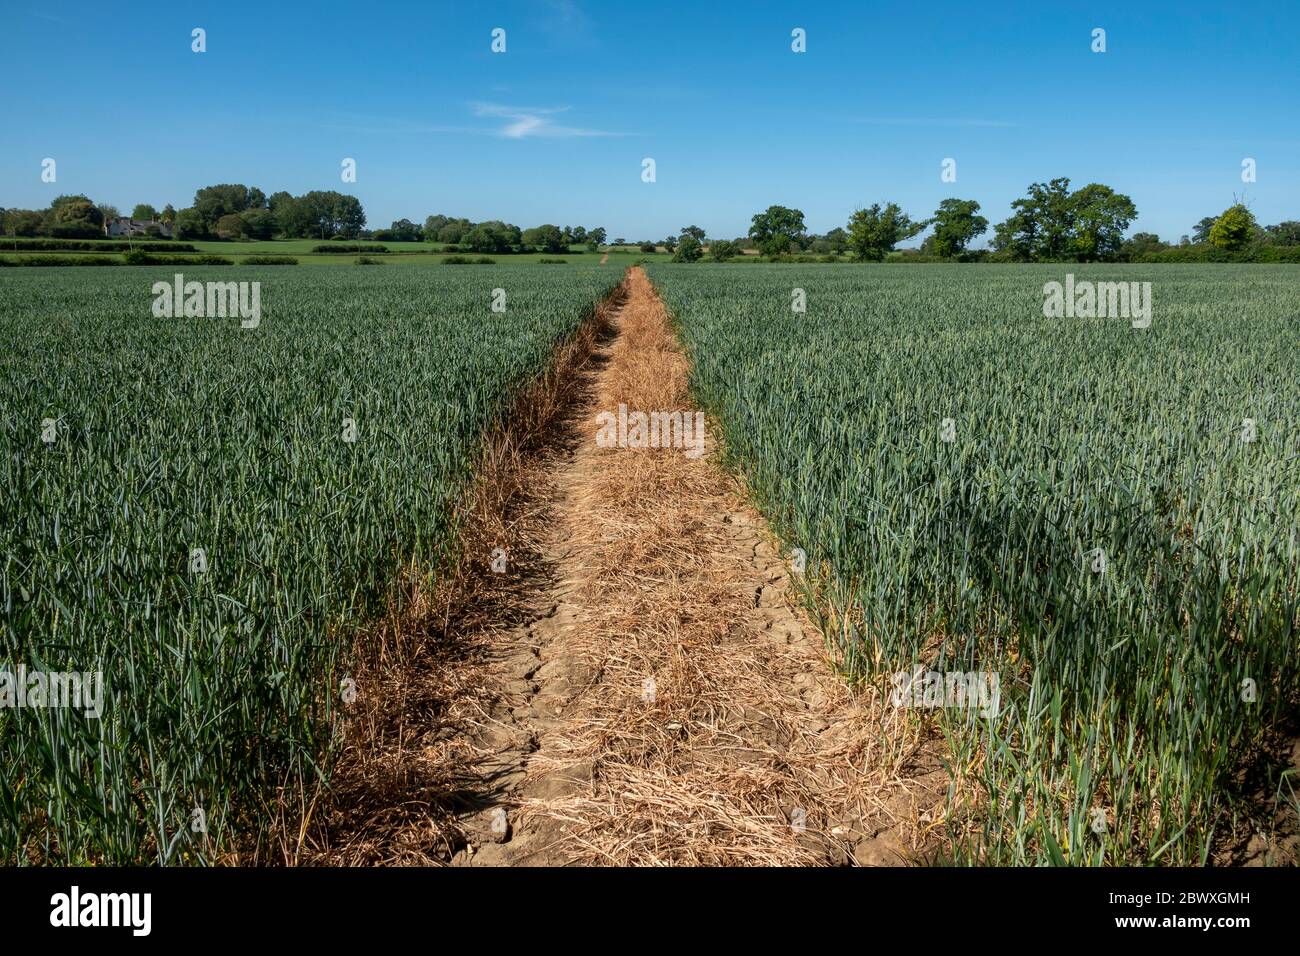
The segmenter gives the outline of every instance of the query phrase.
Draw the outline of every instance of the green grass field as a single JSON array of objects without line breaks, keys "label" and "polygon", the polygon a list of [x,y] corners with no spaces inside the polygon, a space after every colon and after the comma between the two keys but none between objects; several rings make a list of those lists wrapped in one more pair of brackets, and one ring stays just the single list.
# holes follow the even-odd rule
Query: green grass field
[{"label": "green grass field", "polygon": [[[916,711],[946,736],[957,806],[951,859],[1009,863],[1205,863],[1250,823],[1252,788],[1283,789],[1265,745],[1290,731],[1300,692],[1300,430],[1300,274],[1288,266],[1014,266],[672,265],[660,257],[648,265],[693,360],[692,389],[723,428],[728,466],[743,475],[787,549],[806,552],[805,596],[849,679],[882,683],[910,668],[997,674],[1002,692],[996,715],[954,708]],[[377,269],[183,268],[186,279],[261,281],[262,324],[243,330],[236,319],[155,318],[151,285],[177,271],[170,267],[5,269],[0,293],[0,667],[103,672],[106,704],[99,720],[60,709],[0,709],[0,859],[80,863],[208,861],[263,832],[277,786],[292,796],[313,781],[328,746],[349,634],[397,597],[403,567],[429,573],[454,555],[456,500],[470,477],[482,436],[515,389],[545,368],[554,347],[643,254],[569,256],[563,268],[502,256],[495,265],[412,269],[429,256],[391,256]],[[1043,285],[1070,272],[1080,279],[1151,281],[1154,321],[1043,318]],[[206,812],[206,837],[188,828],[194,807]],[[507,290],[507,313],[489,310],[496,288]]]},{"label": "green grass field", "polygon": [[[236,266],[246,256],[289,256],[297,259],[300,265],[355,265],[357,255],[369,255],[391,265],[436,265],[452,254],[478,258],[476,253],[446,252],[441,245],[418,242],[381,242],[362,240],[335,243],[314,239],[259,241],[208,241],[198,240],[176,244],[192,246],[196,253],[184,253],[177,250],[176,255],[210,254],[230,258]],[[608,255],[606,266],[620,269],[639,261],[669,260],[671,256],[667,252],[642,253],[635,247],[627,246],[593,252],[585,246],[574,246],[567,253],[551,254],[538,253],[490,255],[495,263],[535,263],[542,259],[563,259],[566,265],[595,265]],[[99,256],[119,262],[123,261],[123,253],[79,250],[28,250],[6,248],[0,238],[0,257],[20,260],[34,256],[75,258],[90,256]],[[312,253],[318,245],[360,246],[367,250],[383,246],[387,253]]]},{"label": "green grass field", "polygon": [[[1300,686],[1300,377],[1300,273],[1287,266],[926,266],[856,269],[837,266],[728,267],[655,265],[648,270],[683,331],[698,396],[722,423],[730,465],[744,475],[787,545],[807,553],[807,592],[849,676],[883,683],[898,671],[984,672],[1000,677],[1001,709],[996,720],[953,708],[930,711],[949,740],[957,789],[977,794],[954,858],[1008,863],[1197,864],[1242,833],[1247,768],[1260,773],[1248,786],[1288,792],[1275,767],[1253,759],[1294,718]],[[1152,327],[1136,330],[1128,319],[1044,319],[1042,286],[1070,272],[1089,280],[1151,281]],[[793,290],[806,295],[806,313],[792,311]]]},{"label": "green grass field", "polygon": [[[156,318],[151,284],[171,281],[171,268],[8,269],[0,295],[0,667],[103,673],[104,703],[98,720],[76,709],[0,708],[0,861],[37,860],[73,864],[211,861],[240,835],[245,846],[265,830],[277,787],[287,799],[311,784],[326,750],[351,633],[399,596],[398,574],[409,565],[430,572],[453,555],[456,502],[472,473],[482,435],[516,389],[547,366],[554,347],[622,277],[591,266],[561,270],[513,263],[491,268],[307,270],[240,267],[238,279],[261,282],[261,325],[242,329],[238,319]],[[185,278],[229,280],[230,269],[194,269]],[[494,287],[507,290],[505,314],[490,311]],[[207,836],[190,830],[195,807],[206,814]]]}]

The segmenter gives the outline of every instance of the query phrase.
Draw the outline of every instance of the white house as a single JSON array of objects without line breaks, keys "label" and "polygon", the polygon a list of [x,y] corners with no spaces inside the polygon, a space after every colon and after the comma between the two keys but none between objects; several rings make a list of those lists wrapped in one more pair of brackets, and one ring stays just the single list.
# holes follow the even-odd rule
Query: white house
[{"label": "white house", "polygon": [[156,228],[161,236],[170,238],[172,234],[172,228],[171,224],[155,220],[139,220],[124,218],[113,218],[105,221],[104,226],[105,235],[111,237],[148,237],[150,229]]}]

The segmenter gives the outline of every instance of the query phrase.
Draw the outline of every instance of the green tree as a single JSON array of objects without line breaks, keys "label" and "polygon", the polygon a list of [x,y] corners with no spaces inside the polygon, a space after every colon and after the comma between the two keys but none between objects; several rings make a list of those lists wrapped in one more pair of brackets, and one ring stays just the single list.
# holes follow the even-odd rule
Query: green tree
[{"label": "green tree", "polygon": [[587,239],[589,248],[594,251],[606,243],[607,234],[604,227],[596,227],[587,232]]},{"label": "green tree", "polygon": [[848,247],[848,234],[844,228],[840,227],[835,227],[826,233],[824,238],[830,247],[830,251],[838,254],[847,251]]},{"label": "green tree", "polygon": [[1102,184],[1091,183],[1071,195],[1073,252],[1078,261],[1096,261],[1116,258],[1122,244],[1124,232],[1138,213],[1131,199]]},{"label": "green tree", "polygon": [[1028,196],[1013,201],[1013,215],[995,227],[994,248],[1005,257],[1021,261],[1060,261],[1070,259],[1085,261],[1114,258],[1119,253],[1123,232],[1138,213],[1131,199],[1102,184],[1093,183],[1071,193],[1069,178],[1056,178],[1045,184],[1030,184]]},{"label": "green tree", "polygon": [[1258,227],[1254,216],[1244,204],[1237,203],[1226,210],[1218,217],[1210,231],[1210,242],[1217,247],[1231,251],[1241,250],[1251,241]]},{"label": "green tree", "polygon": [[1012,202],[1013,213],[1009,218],[995,227],[994,249],[1008,253],[1009,257],[1022,261],[1063,259],[1070,251],[1073,216],[1068,178],[1056,178],[1046,184],[1034,183],[1029,186],[1028,195]]},{"label": "green tree", "polygon": [[201,214],[190,206],[179,211],[176,215],[173,232],[174,238],[183,240],[204,239],[209,236],[209,229],[208,224]]},{"label": "green tree", "polygon": [[140,203],[135,206],[131,214],[131,218],[135,220],[148,221],[155,221],[159,219],[159,214],[155,207],[150,204],[144,203]]},{"label": "green tree", "polygon": [[42,232],[44,217],[39,211],[11,208],[6,211],[4,217],[4,230],[9,236],[28,237],[36,237]]},{"label": "green tree", "polygon": [[1265,231],[1270,242],[1279,245],[1300,245],[1300,221],[1293,220],[1266,227]]},{"label": "green tree", "polygon": [[244,221],[239,213],[230,213],[220,217],[213,229],[216,235],[222,239],[234,239],[241,238],[244,234]]},{"label": "green tree", "polygon": [[694,234],[688,232],[682,235],[673,256],[673,261],[690,263],[698,261],[704,254],[701,242]]},{"label": "green tree", "polygon": [[727,240],[713,240],[708,247],[708,254],[713,261],[724,262],[741,254],[739,247],[734,242]]},{"label": "green tree", "polygon": [[165,223],[174,223],[177,215],[175,208],[170,204],[166,204],[160,215],[160,220]]},{"label": "green tree", "polygon": [[[551,253],[561,253],[567,251],[568,244],[562,230],[553,224],[544,224],[524,231],[521,238],[523,245],[535,248],[542,252]],[[570,239],[573,237],[570,231]]]},{"label": "green tree", "polygon": [[266,204],[265,196],[259,189],[241,184],[219,184],[196,190],[193,207],[211,228],[224,216],[239,213],[249,208],[258,208]]},{"label": "green tree", "polygon": [[678,237],[670,235],[664,238],[660,243],[668,253],[674,253],[678,244]]},{"label": "green tree", "polygon": [[1210,232],[1218,218],[1214,216],[1207,216],[1198,222],[1194,228],[1192,236],[1192,241],[1196,243],[1205,243],[1210,241]]},{"label": "green tree", "polygon": [[102,211],[83,194],[57,196],[44,215],[43,230],[47,236],[59,238],[94,238],[102,235],[103,217]]},{"label": "green tree", "polygon": [[1162,241],[1158,235],[1146,232],[1140,232],[1135,234],[1123,243],[1121,249],[1124,258],[1135,259],[1145,254],[1155,253],[1170,248],[1168,244]]},{"label": "green tree", "polygon": [[881,261],[898,243],[914,236],[925,229],[928,223],[924,221],[914,222],[896,204],[891,202],[883,207],[877,203],[868,208],[856,210],[848,222],[849,248],[857,261]]},{"label": "green tree", "polygon": [[705,230],[695,225],[691,225],[682,229],[682,237],[689,235],[695,238],[699,243],[703,244],[706,238]]},{"label": "green tree", "polygon": [[439,243],[454,245],[459,244],[467,233],[473,228],[473,224],[467,219],[463,218],[449,220],[438,232],[436,238]]},{"label": "green tree", "polygon": [[499,221],[488,221],[474,226],[462,239],[460,245],[470,251],[480,253],[494,253],[503,254],[511,252],[522,244],[522,238],[519,227]]},{"label": "green tree", "polygon": [[438,235],[441,229],[451,221],[449,217],[441,214],[435,214],[427,217],[424,224],[423,233],[426,242],[434,242],[438,241]]},{"label": "green tree", "polygon": [[261,240],[271,239],[275,233],[276,225],[276,218],[270,210],[265,208],[250,208],[238,215],[242,223],[242,235],[250,239]]},{"label": "green tree", "polygon": [[765,211],[753,216],[749,234],[763,254],[772,257],[782,254],[790,250],[791,245],[800,243],[805,235],[804,214],[799,210],[777,205],[767,207]]},{"label": "green tree", "polygon": [[980,205],[977,201],[951,198],[942,200],[933,218],[934,229],[932,248],[935,255],[950,259],[961,254],[975,237],[987,231],[989,220],[979,215]]},{"label": "green tree", "polygon": [[408,219],[404,218],[393,222],[387,230],[380,230],[376,237],[391,241],[399,241],[408,242],[417,241],[421,238],[420,227]]}]

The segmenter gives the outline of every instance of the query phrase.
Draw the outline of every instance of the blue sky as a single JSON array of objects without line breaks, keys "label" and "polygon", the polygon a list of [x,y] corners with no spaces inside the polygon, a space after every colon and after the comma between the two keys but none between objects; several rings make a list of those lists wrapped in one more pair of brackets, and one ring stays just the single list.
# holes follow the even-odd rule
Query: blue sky
[{"label": "blue sky", "polygon": [[[0,206],[43,207],[58,193],[80,192],[128,211],[138,201],[190,205],[196,187],[240,181],[266,190],[341,189],[361,197],[371,228],[436,212],[517,223],[605,225],[611,238],[658,238],[693,223],[720,237],[744,234],[753,213],[774,202],[801,208],[813,232],[843,225],[855,207],[892,199],[920,218],[948,196],[977,199],[994,223],[1029,183],[1067,175],[1076,186],[1099,180],[1132,197],[1141,213],[1133,228],[1174,240],[1243,192],[1262,224],[1300,216],[1300,6],[1291,2],[1067,3],[687,3],[489,2],[133,3],[6,1],[0,16],[0,54],[8,86],[0,103]],[[357,160],[357,183],[339,182],[343,157]],[[44,157],[57,159],[58,183],[40,182]],[[193,27],[207,30],[207,53],[191,52]],[[491,30],[505,28],[507,53],[491,53]],[[807,53],[790,51],[794,27],[807,30]],[[1093,28],[1106,29],[1107,53],[1091,52]],[[940,182],[941,162],[957,160],[957,182]],[[656,160],[657,182],[641,182],[642,158]],[[1244,157],[1257,160],[1257,182],[1241,182]]]}]

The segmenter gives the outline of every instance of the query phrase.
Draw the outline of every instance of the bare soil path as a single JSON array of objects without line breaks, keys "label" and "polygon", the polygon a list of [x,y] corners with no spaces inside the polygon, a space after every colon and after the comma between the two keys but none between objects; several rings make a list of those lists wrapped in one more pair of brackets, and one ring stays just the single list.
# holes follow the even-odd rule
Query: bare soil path
[{"label": "bare soil path", "polygon": [[633,268],[574,371],[573,386],[544,446],[531,452],[496,532],[498,565],[486,607],[442,631],[438,706],[423,705],[397,722],[409,729],[376,785],[373,772],[357,807],[332,814],[325,857],[334,862],[449,862],[454,865],[680,864],[891,864],[912,859],[932,843],[946,780],[930,744],[871,692],[856,692],[831,671],[820,635],[793,602],[787,569],[761,519],[717,462],[713,423],[706,423],[704,456],[682,448],[603,447],[595,440],[608,413],[694,412],[687,389],[688,364],[654,288],[640,268]]}]

